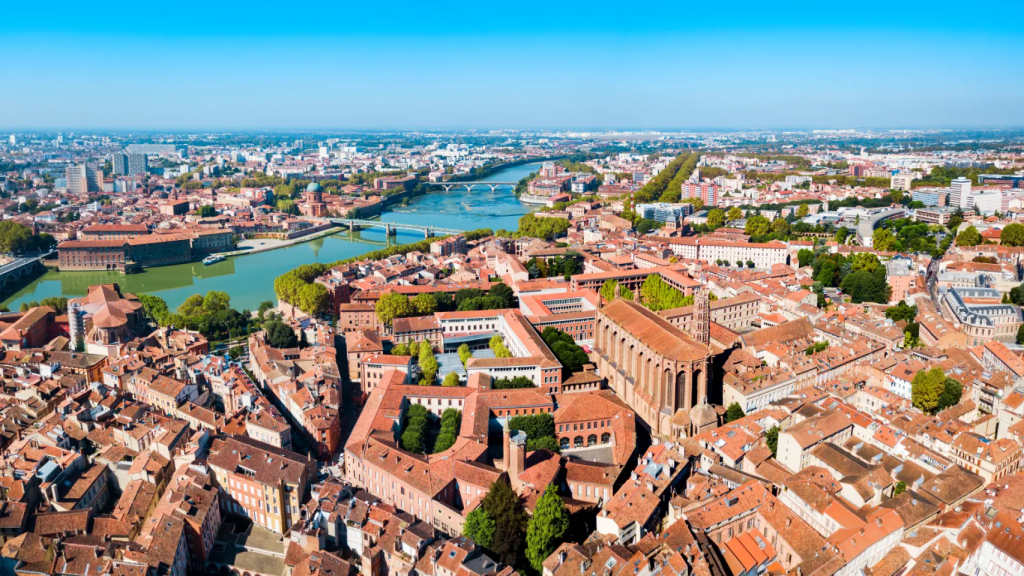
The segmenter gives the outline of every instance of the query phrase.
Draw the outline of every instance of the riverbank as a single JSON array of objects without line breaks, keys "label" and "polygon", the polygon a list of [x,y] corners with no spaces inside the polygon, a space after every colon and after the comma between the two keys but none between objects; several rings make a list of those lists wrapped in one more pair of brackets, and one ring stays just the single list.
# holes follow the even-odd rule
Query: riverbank
[{"label": "riverbank", "polygon": [[226,257],[232,257],[256,254],[272,250],[283,248],[326,237],[336,234],[344,230],[342,227],[335,225],[328,229],[308,235],[288,240],[266,239],[253,238],[253,239],[240,241],[237,245],[252,244],[252,249],[238,249],[228,252],[222,252],[217,254]]},{"label": "riverbank", "polygon": [[[274,300],[274,278],[303,264],[322,263],[328,264],[359,257],[378,250],[423,241],[423,232],[398,229],[396,236],[387,236],[382,226],[347,232],[342,228],[333,228],[281,243],[263,240],[264,244],[249,250],[234,250],[224,254],[232,256],[218,263],[205,265],[200,261],[146,269],[136,274],[124,275],[117,271],[65,272],[50,270],[9,294],[1,303],[15,310],[24,302],[38,301],[51,296],[84,297],[90,285],[118,283],[124,293],[153,294],[162,297],[171,309],[175,309],[189,296],[214,290],[227,292],[231,297],[231,305],[238,310],[257,309],[261,302]],[[470,190],[435,191],[411,198],[408,206],[396,205],[379,217],[379,221],[434,226],[459,230],[517,228],[519,218],[537,208],[521,203],[508,189],[493,191],[482,187]],[[486,180],[499,181],[516,181],[539,168],[539,163],[526,163],[491,174]]]}]

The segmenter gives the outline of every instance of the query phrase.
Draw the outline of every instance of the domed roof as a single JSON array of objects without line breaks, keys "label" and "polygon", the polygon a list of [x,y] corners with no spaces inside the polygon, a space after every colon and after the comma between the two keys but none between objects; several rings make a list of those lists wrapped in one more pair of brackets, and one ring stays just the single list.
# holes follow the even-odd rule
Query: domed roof
[{"label": "domed roof", "polygon": [[316,182],[311,182],[306,188],[306,192],[320,192],[322,189],[320,185]]},{"label": "domed roof", "polygon": [[712,424],[717,424],[718,420],[717,413],[711,405],[706,403],[702,403],[693,407],[690,411],[690,419],[692,424],[699,428],[705,425]]}]

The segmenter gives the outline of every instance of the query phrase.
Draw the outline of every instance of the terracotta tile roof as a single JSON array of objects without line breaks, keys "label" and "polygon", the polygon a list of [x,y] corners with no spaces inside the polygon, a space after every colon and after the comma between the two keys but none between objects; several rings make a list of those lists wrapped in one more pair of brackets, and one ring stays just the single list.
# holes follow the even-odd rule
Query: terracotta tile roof
[{"label": "terracotta tile roof", "polygon": [[620,298],[603,307],[599,312],[629,334],[638,339],[662,356],[675,361],[688,362],[707,358],[711,351],[705,346],[695,341],[687,334],[656,314],[634,302]]}]

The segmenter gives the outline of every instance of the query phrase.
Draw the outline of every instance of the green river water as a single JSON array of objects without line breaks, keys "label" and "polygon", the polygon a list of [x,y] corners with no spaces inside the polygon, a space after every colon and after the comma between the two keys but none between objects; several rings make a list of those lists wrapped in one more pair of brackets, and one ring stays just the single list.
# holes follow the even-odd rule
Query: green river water
[{"label": "green river water", "polygon": [[[393,244],[414,242],[423,239],[422,233],[399,230],[396,237],[387,238],[383,229],[371,228],[351,234],[347,231],[287,247],[260,253],[232,257],[214,265],[205,265],[200,262],[144,269],[142,273],[126,275],[115,272],[70,272],[50,271],[13,293],[4,294],[3,304],[14,310],[22,303],[54,296],[77,297],[85,295],[90,284],[118,283],[124,292],[154,294],[163,298],[172,310],[191,295],[215,290],[227,292],[235,309],[254,309],[264,300],[274,300],[273,283],[275,277],[302,264],[317,262],[331,262],[356,256]],[[516,229],[518,218],[532,209],[515,198],[510,188],[501,188],[493,192],[488,188],[477,187],[470,191],[460,187],[444,193],[443,189],[412,199],[409,206],[396,206],[381,216],[381,220],[465,230],[480,228]],[[514,182],[539,168],[539,164],[524,164],[497,172],[482,180]]]}]

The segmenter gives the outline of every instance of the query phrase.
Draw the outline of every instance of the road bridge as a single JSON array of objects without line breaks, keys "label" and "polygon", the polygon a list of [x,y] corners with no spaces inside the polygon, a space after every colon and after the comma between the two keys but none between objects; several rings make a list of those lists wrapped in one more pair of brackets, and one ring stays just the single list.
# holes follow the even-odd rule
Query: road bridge
[{"label": "road bridge", "polygon": [[329,219],[334,223],[343,226],[347,226],[352,231],[364,227],[384,227],[387,236],[392,236],[396,235],[398,229],[418,231],[423,232],[425,238],[430,238],[436,235],[453,235],[462,234],[462,230],[421,225],[392,222],[387,222],[376,220],[354,219]]},{"label": "road bridge", "polygon": [[0,267],[0,287],[6,287],[9,283],[18,281],[22,278],[31,274],[38,269],[43,267],[41,260],[52,253],[52,251],[42,254],[19,258]]},{"label": "road bridge", "polygon": [[490,188],[492,192],[501,187],[505,187],[514,188],[518,182],[479,181],[470,181],[448,182],[442,181],[440,182],[428,182],[427,186],[434,186],[443,187],[446,192],[453,188],[464,187],[468,190],[478,186]]}]

